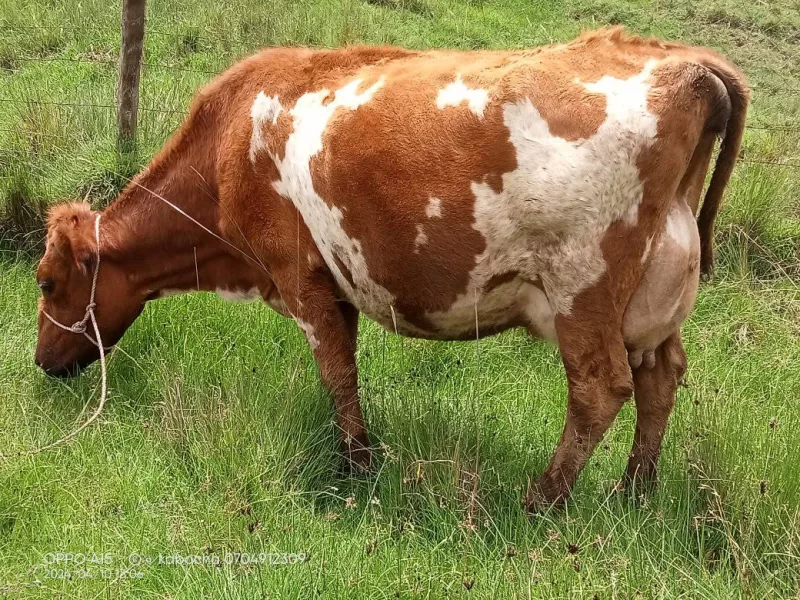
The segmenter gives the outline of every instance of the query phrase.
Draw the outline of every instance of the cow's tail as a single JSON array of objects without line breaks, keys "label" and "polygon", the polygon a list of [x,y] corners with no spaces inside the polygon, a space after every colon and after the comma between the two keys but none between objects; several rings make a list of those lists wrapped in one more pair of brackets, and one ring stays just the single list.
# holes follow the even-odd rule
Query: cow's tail
[{"label": "cow's tail", "polygon": [[[697,221],[701,246],[700,268],[703,275],[708,277],[713,269],[713,247],[714,225],[724,190],[730,178],[741,147],[749,98],[749,90],[742,74],[728,63],[716,55],[708,54],[701,57],[698,62],[711,71],[716,78],[722,83],[727,93],[727,98],[722,99],[724,109],[714,111],[709,120],[715,124],[722,136],[721,146]],[[721,116],[724,121],[720,123]]]}]

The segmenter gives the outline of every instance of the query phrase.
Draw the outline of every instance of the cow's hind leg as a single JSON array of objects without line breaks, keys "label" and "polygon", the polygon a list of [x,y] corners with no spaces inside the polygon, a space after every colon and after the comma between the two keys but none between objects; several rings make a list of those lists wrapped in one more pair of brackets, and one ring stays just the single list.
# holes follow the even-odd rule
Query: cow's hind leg
[{"label": "cow's hind leg", "polygon": [[605,288],[598,288],[586,298],[588,307],[594,305],[594,309],[574,308],[571,315],[556,315],[556,331],[568,381],[568,403],[564,429],[560,441],[546,470],[529,488],[526,497],[526,505],[529,510],[538,510],[566,500],[578,475],[596,446],[632,392],[633,387],[627,352],[621,335],[620,316],[614,316],[613,308],[602,300],[609,297]]},{"label": "cow's hind leg", "polygon": [[637,419],[634,440],[623,482],[626,488],[652,484],[655,480],[661,447],[668,420],[674,406],[677,387],[682,379],[686,369],[686,355],[678,332],[675,332],[655,350],[655,362],[651,369],[644,365],[633,370],[634,392],[637,414]]}]

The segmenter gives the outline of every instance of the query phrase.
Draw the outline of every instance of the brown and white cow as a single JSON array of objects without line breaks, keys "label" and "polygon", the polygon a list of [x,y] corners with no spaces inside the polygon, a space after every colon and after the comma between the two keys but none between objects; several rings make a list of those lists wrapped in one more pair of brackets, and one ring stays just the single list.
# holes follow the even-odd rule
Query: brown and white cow
[{"label": "brown and white cow", "polygon": [[[442,340],[473,339],[518,326],[555,342],[561,351],[570,389],[565,428],[549,466],[527,493],[530,507],[566,499],[583,464],[633,391],[637,409],[636,434],[626,473],[628,481],[653,479],[664,432],[686,361],[679,329],[694,304],[700,272],[711,269],[714,219],[741,144],[748,94],[741,72],[710,50],[632,37],[617,29],[588,33],[571,43],[523,51],[415,51],[383,47],[351,47],[337,50],[269,49],[240,62],[201,90],[179,131],[101,216],[96,313],[104,343],[116,343],[149,301],[173,291],[214,290],[226,294],[258,296],[302,327],[334,400],[347,459],[359,466],[370,464],[369,445],[358,397],[355,352],[359,312],[399,334]],[[50,374],[68,374],[98,358],[91,341],[56,327],[43,313],[67,325],[84,317],[95,261],[94,213],[84,204],[56,206],[48,222],[47,250],[36,274],[42,289],[36,362]],[[725,137],[696,222],[704,180],[718,135]]]}]

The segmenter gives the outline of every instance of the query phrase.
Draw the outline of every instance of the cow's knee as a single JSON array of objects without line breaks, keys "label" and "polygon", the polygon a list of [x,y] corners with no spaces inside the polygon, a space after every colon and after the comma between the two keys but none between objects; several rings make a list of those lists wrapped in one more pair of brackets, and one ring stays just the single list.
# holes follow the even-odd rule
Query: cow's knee
[{"label": "cow's knee", "polygon": [[688,365],[687,356],[679,335],[668,338],[664,343],[665,351],[665,359],[672,370],[672,374],[677,384],[681,383],[686,373]]}]

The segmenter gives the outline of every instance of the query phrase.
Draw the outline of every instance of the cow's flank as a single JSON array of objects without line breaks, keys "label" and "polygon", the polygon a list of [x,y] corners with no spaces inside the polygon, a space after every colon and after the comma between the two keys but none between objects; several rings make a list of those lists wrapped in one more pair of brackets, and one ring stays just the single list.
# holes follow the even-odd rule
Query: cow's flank
[{"label": "cow's flank", "polygon": [[[637,403],[637,425],[626,477],[652,480],[676,387],[687,365],[679,328],[694,304],[700,271],[710,268],[714,219],[740,145],[748,94],[740,72],[710,50],[630,37],[618,29],[588,34],[571,43],[526,51],[416,52],[393,48],[352,47],[340,50],[270,49],[238,63],[200,92],[184,124],[151,163],[104,213],[96,314],[105,341],[116,342],[147,301],[174,291],[209,290],[234,299],[257,296],[300,325],[316,358],[323,382],[333,395],[344,449],[351,465],[368,466],[370,453],[359,401],[355,353],[359,312],[397,333],[435,339],[472,339],[518,326],[559,345],[570,389],[564,432],[549,466],[527,493],[530,508],[565,499],[584,463],[632,391]],[[47,283],[41,305],[64,323],[85,310],[87,270],[79,258],[92,248],[92,213],[85,207],[66,206],[54,211],[38,276]],[[97,349],[39,319],[38,363],[53,374],[91,362]],[[701,209],[701,194],[718,134],[725,138]]]}]

